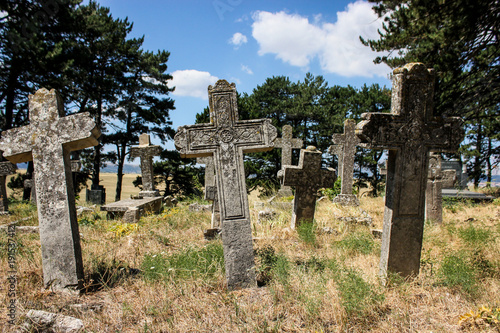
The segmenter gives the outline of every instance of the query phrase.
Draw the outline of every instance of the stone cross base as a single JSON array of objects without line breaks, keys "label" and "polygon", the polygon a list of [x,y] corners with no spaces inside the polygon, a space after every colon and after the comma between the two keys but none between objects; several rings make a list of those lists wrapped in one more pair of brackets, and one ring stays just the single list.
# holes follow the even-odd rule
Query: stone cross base
[{"label": "stone cross base", "polygon": [[339,204],[343,206],[359,206],[360,204],[359,200],[358,199],[355,195],[351,194],[339,194],[333,199],[333,203]]}]

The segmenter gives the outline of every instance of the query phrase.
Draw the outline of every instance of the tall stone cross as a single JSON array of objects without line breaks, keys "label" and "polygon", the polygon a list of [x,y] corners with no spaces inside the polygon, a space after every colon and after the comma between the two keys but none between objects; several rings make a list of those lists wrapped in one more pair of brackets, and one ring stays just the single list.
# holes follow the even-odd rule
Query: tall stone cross
[{"label": "tall stone cross", "polygon": [[248,198],[246,190],[243,156],[244,152],[256,152],[272,150],[277,131],[269,119],[262,119],[238,121],[237,99],[235,84],[230,84],[224,80],[219,80],[215,85],[208,88],[211,123],[205,124],[199,124],[179,127],[174,139],[176,148],[180,151],[181,157],[200,157],[213,155],[216,171],[216,180],[222,224],[222,233],[227,283],[229,289],[252,287],[256,285],[251,225],[249,211]]},{"label": "tall stone cross", "polygon": [[6,177],[16,173],[17,166],[9,161],[0,162],[0,214],[8,214],[8,199],[6,187]]},{"label": "tall stone cross", "polygon": [[336,177],[335,170],[330,168],[325,169],[321,168],[322,153],[313,146],[310,146],[305,149],[301,149],[299,162],[298,166],[284,166],[283,171],[283,184],[295,187],[295,193],[292,216],[291,227],[293,229],[303,223],[309,223],[313,222],[314,216],[318,189],[326,187],[333,187]]},{"label": "tall stone cross", "polygon": [[425,200],[426,209],[425,212],[425,219],[433,222],[441,224],[442,222],[442,200],[443,178],[441,167],[441,156],[438,154],[431,153],[429,159],[428,177],[426,189]]},{"label": "tall stone cross", "polygon": [[130,152],[132,158],[140,157],[140,163],[142,180],[142,184],[143,190],[138,194],[143,197],[152,197],[159,196],[158,190],[155,189],[154,182],[153,161],[153,157],[160,155],[161,151],[161,147],[157,145],[151,145],[150,138],[149,134],[144,133],[139,136],[139,146],[131,147]]},{"label": "tall stone cross", "polygon": [[386,278],[388,269],[405,277],[418,274],[419,272],[425,213],[425,190],[427,181],[428,159],[428,151],[456,151],[464,136],[461,118],[434,117],[433,110],[434,72],[420,63],[412,63],[394,70],[391,113],[366,113],[362,115],[362,121],[356,126],[356,134],[367,147],[374,149],[388,149],[386,192],[380,271],[382,279]]},{"label": "tall stone cross", "polygon": [[344,123],[344,133],[340,134],[336,133],[332,135],[332,140],[334,145],[342,147],[342,160],[339,159],[339,165],[341,164],[342,173],[340,174],[341,178],[341,193],[334,198],[333,202],[348,206],[359,206],[359,201],[356,196],[352,194],[354,162],[356,151],[356,146],[360,143],[359,139],[355,134],[355,129],[356,123],[354,119],[346,119]]},{"label": "tall stone cross", "polygon": [[205,191],[204,196],[205,200],[212,201],[212,211],[211,226],[211,230],[204,233],[207,235],[217,233],[221,229],[220,212],[217,190],[215,175],[215,167],[213,159],[213,156],[209,156],[205,157],[198,157],[196,162],[205,165]]},{"label": "tall stone cross", "polygon": [[29,95],[29,111],[30,125],[8,130],[2,133],[0,141],[0,150],[4,150],[4,156],[15,164],[32,160],[36,171],[35,184],[36,190],[44,282],[45,286],[55,289],[71,288],[81,288],[83,280],[83,268],[79,233],[76,212],[71,170],[70,152],[97,145],[97,139],[100,134],[88,112],[64,117],[63,103],[55,90],[49,90],[42,88],[33,95]]},{"label": "tall stone cross", "polygon": [[[281,148],[281,169],[288,165],[292,165],[292,149],[298,149],[302,148],[303,144],[303,140],[298,138],[293,138],[292,131],[292,126],[288,125],[284,125],[282,129],[282,137],[276,139],[274,144],[275,148]],[[279,196],[289,196],[293,195],[290,187],[282,184],[279,192]]]}]

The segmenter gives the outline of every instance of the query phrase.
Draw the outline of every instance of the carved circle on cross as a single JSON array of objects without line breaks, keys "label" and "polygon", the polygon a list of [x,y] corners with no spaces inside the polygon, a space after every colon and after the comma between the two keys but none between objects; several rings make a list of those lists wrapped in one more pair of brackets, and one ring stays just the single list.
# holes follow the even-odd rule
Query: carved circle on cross
[{"label": "carved circle on cross", "polygon": [[233,132],[229,129],[224,129],[219,133],[219,137],[222,142],[227,143],[232,141],[234,137],[234,136]]}]

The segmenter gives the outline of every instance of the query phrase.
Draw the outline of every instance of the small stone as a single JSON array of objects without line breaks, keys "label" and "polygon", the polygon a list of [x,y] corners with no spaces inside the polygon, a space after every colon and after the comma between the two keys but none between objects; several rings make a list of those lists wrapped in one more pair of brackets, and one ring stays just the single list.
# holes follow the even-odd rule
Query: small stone
[{"label": "small stone", "polygon": [[73,317],[37,310],[29,310],[26,315],[26,319],[24,324],[24,328],[30,331],[43,332],[74,333],[81,332],[84,328],[82,320]]},{"label": "small stone", "polygon": [[371,231],[373,236],[377,239],[381,239],[382,238],[383,230],[381,229],[372,229]]}]

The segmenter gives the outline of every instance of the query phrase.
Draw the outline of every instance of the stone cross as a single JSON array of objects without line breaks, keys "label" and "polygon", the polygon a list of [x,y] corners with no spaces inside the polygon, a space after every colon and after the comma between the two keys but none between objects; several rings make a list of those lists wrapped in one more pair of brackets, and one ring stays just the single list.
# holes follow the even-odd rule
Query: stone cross
[{"label": "stone cross", "polygon": [[435,223],[442,224],[442,190],[443,186],[441,164],[441,158],[439,154],[431,153],[429,159],[428,177],[425,198],[425,204],[426,208],[425,213],[425,219],[431,221]]},{"label": "stone cross", "polygon": [[153,161],[153,157],[160,155],[161,151],[161,147],[157,145],[151,145],[150,140],[149,134],[144,133],[139,136],[139,146],[131,147],[130,152],[132,158],[140,157],[141,165],[142,184],[143,190],[138,194],[143,197],[153,197],[159,195],[158,190],[155,189],[154,182]]},{"label": "stone cross", "polygon": [[35,189],[33,178],[34,180],[34,172],[31,179],[25,179],[23,184],[24,186],[24,188],[29,188],[30,190],[30,201],[36,205],[36,187]]},{"label": "stone cross", "polygon": [[222,233],[227,283],[229,289],[252,287],[256,285],[251,223],[250,219],[243,160],[243,152],[257,152],[271,150],[278,131],[271,124],[270,119],[261,119],[240,121],[238,116],[236,88],[234,83],[230,84],[225,80],[218,80],[215,86],[208,86],[210,114],[211,122],[207,124],[199,124],[179,127],[174,139],[176,148],[180,151],[181,157],[200,157],[213,155],[216,171],[216,180],[222,224]]},{"label": "stone cross", "polygon": [[420,63],[412,63],[394,70],[391,113],[366,113],[362,115],[362,121],[356,126],[356,134],[367,147],[374,149],[388,149],[386,192],[383,233],[380,267],[381,278],[386,279],[388,269],[405,277],[419,274],[425,210],[425,192],[427,177],[429,151],[456,151],[464,136],[461,118],[434,117],[433,110],[434,73]]},{"label": "stone cross", "polygon": [[[292,149],[297,149],[302,148],[303,144],[303,140],[298,138],[293,138],[292,131],[292,126],[288,125],[284,125],[282,129],[282,137],[276,139],[274,144],[275,148],[281,148],[281,166],[282,170],[286,165],[292,165]],[[293,195],[293,194],[289,186],[286,186],[282,184],[279,192],[279,196],[289,196]]]},{"label": "stone cross", "polygon": [[337,157],[337,173],[338,175],[342,175],[343,171],[342,169],[343,153],[343,145],[331,145],[328,149],[328,153],[332,155],[336,155]]},{"label": "stone cross", "polygon": [[333,187],[336,178],[336,174],[335,170],[330,168],[322,169],[321,166],[322,153],[313,146],[310,146],[305,149],[301,149],[299,162],[298,166],[285,166],[283,170],[283,184],[295,187],[295,196],[293,204],[293,209],[291,227],[293,229],[303,223],[309,223],[313,222],[315,210],[318,189],[328,187]]},{"label": "stone cross", "polygon": [[4,151],[4,156],[15,164],[32,160],[36,171],[35,184],[37,195],[37,200],[44,283],[45,287],[60,290],[64,288],[81,288],[83,280],[83,268],[79,233],[76,215],[75,202],[71,172],[70,151],[79,150],[98,144],[99,131],[88,113],[80,113],[64,117],[63,102],[55,90],[49,90],[42,88],[33,95],[29,95],[29,125],[1,132],[0,149]]},{"label": "stone cross", "polygon": [[355,133],[355,129],[356,123],[354,119],[346,119],[344,123],[344,134],[333,134],[332,139],[334,145],[342,146],[342,162],[339,158],[339,164],[342,164],[341,185],[341,193],[334,198],[333,202],[348,206],[359,206],[359,201],[356,196],[352,194],[354,162],[356,151],[356,147],[360,142]]},{"label": "stone cross", "polygon": [[5,161],[0,163],[0,215],[4,214],[8,214],[8,199],[6,187],[6,177],[16,173],[17,166],[11,162]]},{"label": "stone cross", "polygon": [[217,232],[221,229],[220,212],[217,190],[216,184],[215,173],[215,167],[213,159],[213,156],[209,156],[205,157],[197,157],[197,163],[206,165],[205,170],[205,191],[204,196],[205,200],[212,201],[212,211],[211,226],[211,230],[206,232],[207,235]]}]

